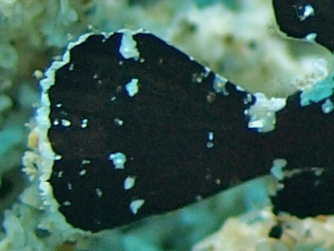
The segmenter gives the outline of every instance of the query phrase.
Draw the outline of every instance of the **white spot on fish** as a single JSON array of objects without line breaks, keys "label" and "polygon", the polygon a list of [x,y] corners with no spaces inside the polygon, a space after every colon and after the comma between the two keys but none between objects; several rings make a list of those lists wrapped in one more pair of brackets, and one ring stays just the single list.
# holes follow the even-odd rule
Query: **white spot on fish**
[{"label": "white spot on fish", "polygon": [[304,11],[304,13],[303,14],[305,18],[307,18],[311,16],[314,16],[315,12],[314,8],[310,5],[306,5]]},{"label": "white spot on fish", "polygon": [[138,79],[134,78],[128,83],[127,83],[125,87],[127,91],[129,96],[132,97],[137,94],[139,90],[138,83]]},{"label": "white spot on fish", "polygon": [[69,71],[73,71],[74,69],[74,64],[72,64],[74,63],[70,64],[69,69]]},{"label": "white spot on fish", "polygon": [[53,125],[57,126],[57,125],[61,124],[60,123],[58,119],[55,119],[53,123]]},{"label": "white spot on fish", "polygon": [[63,204],[63,206],[70,206],[72,203],[69,201],[65,201],[61,204]]},{"label": "white spot on fish", "polygon": [[209,143],[208,141],[206,145],[207,147],[208,148],[212,148],[214,145],[212,141],[214,137],[214,133],[212,132],[208,132],[208,137]]},{"label": "white spot on fish", "polygon": [[84,165],[86,164],[90,164],[92,162],[90,160],[84,159],[83,159],[81,163]]},{"label": "white spot on fish", "polygon": [[98,197],[100,198],[103,194],[102,190],[100,188],[96,188],[95,191]]},{"label": "white spot on fish", "polygon": [[124,189],[127,190],[131,189],[135,185],[135,181],[136,177],[132,176],[128,176],[124,181]]},{"label": "white spot on fish", "polygon": [[114,121],[117,125],[122,126],[124,122],[123,120],[116,118],[115,117]]},{"label": "white spot on fish", "polygon": [[137,214],[138,210],[142,207],[145,202],[146,201],[142,199],[138,199],[136,200],[135,200],[131,202],[129,208],[130,206],[130,209],[133,214]]},{"label": "white spot on fish", "polygon": [[323,113],[327,114],[331,112],[332,110],[333,112],[334,107],[333,103],[330,99],[326,99],[326,100],[321,106]]},{"label": "white spot on fish", "polygon": [[315,168],[317,167],[311,169],[314,173],[317,177],[318,175],[318,177],[323,175],[324,169],[325,168]]},{"label": "white spot on fish", "polygon": [[206,143],[207,148],[213,148],[214,144],[211,142],[207,142],[207,145]]},{"label": "white spot on fish", "polygon": [[205,70],[205,72],[197,72],[192,74],[192,82],[200,83],[208,76],[211,71],[210,69],[206,67]]},{"label": "white spot on fish", "polygon": [[62,155],[57,155],[56,153],[54,160],[61,160],[62,159]]},{"label": "white spot on fish", "polygon": [[86,169],[82,169],[79,173],[80,176],[84,176],[87,172]]},{"label": "white spot on fish", "polygon": [[212,177],[211,174],[206,174],[205,177],[206,180],[209,181],[213,178]]},{"label": "white spot on fish", "polygon": [[198,195],[195,197],[196,201],[201,201],[203,198],[203,196],[199,195]]},{"label": "white spot on fish", "polygon": [[123,33],[120,47],[119,51],[124,58],[126,59],[133,58],[136,60],[138,60],[140,55],[138,50],[137,47],[137,42],[134,40],[130,30],[124,30]]},{"label": "white spot on fish", "polygon": [[63,119],[62,118],[61,122],[63,126],[68,127],[72,124],[71,123],[69,120]]},{"label": "white spot on fish", "polygon": [[87,127],[88,119],[82,119],[81,124],[81,128],[86,128]]},{"label": "white spot on fish", "polygon": [[308,18],[315,15],[315,11],[313,7],[312,6],[308,4],[309,5],[301,6],[300,5],[294,6],[297,13],[298,17],[300,21],[303,21]]},{"label": "white spot on fish", "polygon": [[214,89],[216,93],[221,93],[226,96],[228,95],[228,93],[225,87],[225,86],[228,81],[226,78],[222,77],[223,76],[216,75],[213,83],[213,89]]},{"label": "white spot on fish", "polygon": [[112,161],[116,169],[124,169],[124,165],[127,159],[126,158],[125,154],[124,154],[120,152],[115,152],[117,153],[113,153],[109,155],[109,160],[113,160]]},{"label": "white spot on fish", "polygon": [[72,183],[67,183],[68,190],[72,190],[73,186]]},{"label": "white spot on fish", "polygon": [[240,86],[237,85],[235,86],[236,90],[243,92],[246,90]]},{"label": "white spot on fish", "polygon": [[214,137],[214,133],[213,132],[209,132],[208,134],[208,138],[211,142],[212,141]]},{"label": "white spot on fish", "polygon": [[314,33],[310,33],[305,36],[305,39],[310,42],[314,42],[317,36],[317,33],[313,32]]},{"label": "white spot on fish", "polygon": [[244,104],[248,104],[248,103],[252,102],[252,95],[248,93],[247,92],[246,98],[243,100]]},{"label": "white spot on fish", "polygon": [[207,102],[209,103],[213,103],[214,102],[216,98],[216,94],[213,92],[209,92],[206,97]]}]

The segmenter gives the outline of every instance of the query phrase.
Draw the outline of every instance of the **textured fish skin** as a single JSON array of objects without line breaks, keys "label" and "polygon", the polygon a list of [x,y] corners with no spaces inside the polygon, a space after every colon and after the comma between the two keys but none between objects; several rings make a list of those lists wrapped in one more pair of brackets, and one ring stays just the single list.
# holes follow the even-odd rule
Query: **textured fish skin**
[{"label": "textured fish skin", "polygon": [[334,51],[334,38],[333,40],[334,28],[333,24],[334,22],[334,0],[273,0],[273,6],[277,23],[280,29],[290,37],[303,38],[312,33],[316,34],[315,41],[322,45],[331,51]]},{"label": "textured fish skin", "polygon": [[[75,227],[94,232],[119,226],[133,222],[150,215],[162,213],[177,209],[245,181],[268,173],[274,159],[281,158],[287,161],[287,170],[292,169],[318,167],[333,169],[334,165],[334,113],[324,114],[321,110],[321,102],[301,107],[299,92],[288,98],[286,107],[277,113],[276,130],[261,134],[255,129],[248,128],[249,119],[243,112],[254,103],[255,97],[230,82],[226,83],[224,92],[218,93],[214,87],[218,76],[180,51],[151,34],[139,32],[133,35],[139,54],[139,58],[124,58],[120,52],[122,33],[115,33],[107,37],[103,35],[91,35],[84,42],[70,49],[70,62],[56,71],[55,83],[49,90],[51,126],[48,135],[54,152],[61,157],[55,161],[50,179],[54,196],[60,205],[59,211],[65,215],[67,221]],[[126,86],[133,78],[138,80],[138,91],[130,96]],[[134,178],[134,184],[125,187],[124,182],[129,177]],[[127,160],[111,158],[115,153],[122,153]],[[117,169],[114,161],[123,161]]]}]

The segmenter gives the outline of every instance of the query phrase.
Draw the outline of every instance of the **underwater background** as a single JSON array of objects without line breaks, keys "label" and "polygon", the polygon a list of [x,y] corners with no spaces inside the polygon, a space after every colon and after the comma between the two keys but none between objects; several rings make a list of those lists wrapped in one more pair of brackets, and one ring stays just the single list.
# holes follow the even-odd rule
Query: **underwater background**
[{"label": "underwater background", "polygon": [[[88,32],[110,32],[125,28],[134,30],[143,29],[156,35],[213,70],[252,92],[262,92],[269,96],[285,97],[312,84],[328,75],[332,68],[332,54],[324,48],[314,43],[286,39],[278,30],[270,0],[188,0],[184,1],[168,0],[76,0],[0,0],[0,211],[2,229],[0,233],[0,250],[87,250],[152,251],[167,250],[171,251],[192,250],[334,250],[334,244],[330,237],[333,232],[333,219],[327,221],[327,228],[316,220],[308,219],[306,223],[297,219],[288,219],[295,234],[293,240],[270,238],[269,233],[278,220],[271,212],[271,204],[268,194],[273,182],[268,166],[268,175],[243,184],[203,201],[164,215],[153,216],[125,227],[109,230],[90,236],[64,237],[59,229],[49,233],[41,227],[47,220],[39,206],[39,194],[32,187],[31,181],[22,170],[23,164],[21,159],[28,147],[29,134],[34,125],[35,110],[39,105],[40,88],[38,81],[52,61],[60,58],[69,42],[74,41],[82,34]],[[318,233],[307,237],[305,233],[311,226]],[[211,235],[205,242],[199,242]],[[222,231],[213,236],[223,226]]]}]

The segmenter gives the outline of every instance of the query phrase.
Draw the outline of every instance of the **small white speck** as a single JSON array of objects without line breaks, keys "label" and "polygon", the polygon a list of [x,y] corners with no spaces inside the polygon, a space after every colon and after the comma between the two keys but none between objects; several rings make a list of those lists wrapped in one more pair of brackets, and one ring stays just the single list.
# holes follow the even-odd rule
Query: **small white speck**
[{"label": "small white speck", "polygon": [[247,92],[246,98],[243,100],[244,104],[247,104],[251,102],[252,100],[252,95],[248,93]]},{"label": "small white speck", "polygon": [[236,86],[236,90],[243,92],[246,90],[240,86],[236,85],[235,88]]},{"label": "small white speck", "polygon": [[314,42],[317,36],[317,33],[313,32],[314,33],[309,33],[309,34],[305,36],[305,38],[307,41]]},{"label": "small white speck", "polygon": [[93,77],[93,79],[98,79],[98,75],[96,74],[94,74]]},{"label": "small white speck", "polygon": [[317,177],[318,175],[318,177],[323,175],[324,169],[325,168],[312,168],[312,170]]},{"label": "small white speck", "polygon": [[115,117],[114,121],[117,125],[122,126],[124,122],[123,120],[116,118]]},{"label": "small white speck", "polygon": [[54,160],[61,160],[62,159],[62,155],[57,155],[56,153]]},{"label": "small white speck", "polygon": [[140,58],[139,61],[140,63],[144,63],[145,62],[145,58]]},{"label": "small white speck", "polygon": [[309,5],[302,5],[296,4],[298,5],[293,5],[293,6],[295,9],[297,15],[300,21],[303,21],[311,16],[313,16],[315,15],[315,11],[313,7],[312,6],[308,4]]},{"label": "small white speck", "polygon": [[119,50],[119,51],[124,58],[127,59],[132,58],[136,60],[138,60],[140,55],[138,50],[137,47],[137,43],[133,38],[131,31],[127,30],[125,30],[122,35],[121,44]]},{"label": "small white speck", "polygon": [[203,79],[205,79],[209,74],[211,72],[210,69],[206,68],[205,67],[205,72],[201,72],[193,73],[192,76],[192,82],[201,83],[202,83]]},{"label": "small white speck", "polygon": [[221,93],[225,96],[229,95],[228,94],[227,90],[226,90],[225,86],[228,81],[227,79],[221,76],[217,75],[216,74],[213,84],[213,89],[214,89],[216,93]]},{"label": "small white speck", "polygon": [[92,162],[90,160],[84,159],[83,159],[81,163],[84,165],[86,164],[90,164]]},{"label": "small white speck", "polygon": [[113,153],[109,155],[109,160],[113,160],[112,161],[116,169],[124,169],[124,165],[127,159],[126,158],[125,154],[124,154],[120,152],[115,152],[117,153]]},{"label": "small white speck", "polygon": [[138,199],[136,200],[135,200],[131,202],[129,208],[130,206],[130,209],[133,214],[137,214],[138,210],[142,207],[145,202],[146,201],[142,199]]},{"label": "small white speck", "polygon": [[135,181],[136,177],[132,176],[128,176],[124,181],[124,189],[127,190],[131,189],[135,185]]},{"label": "small white speck", "polygon": [[321,106],[321,110],[322,108],[323,113],[327,114],[333,111],[334,107],[333,103],[330,99],[326,99],[326,100]]},{"label": "small white speck", "polygon": [[62,103],[60,103],[56,104],[57,109],[58,108],[61,108],[62,107]]},{"label": "small white speck", "polygon": [[194,76],[195,80],[194,82],[201,83],[203,81],[203,77],[200,75],[195,77]]},{"label": "small white speck", "polygon": [[132,97],[137,94],[139,90],[138,83],[138,79],[134,78],[128,83],[127,83],[125,87],[127,91],[129,96]]},{"label": "small white speck", "polygon": [[120,66],[124,64],[124,61],[120,60],[118,63]]},{"label": "small white speck", "polygon": [[208,134],[208,138],[211,142],[212,141],[214,137],[214,133],[213,132],[209,132]]},{"label": "small white speck", "polygon": [[59,171],[57,175],[58,178],[62,178],[63,176],[63,171]]},{"label": "small white speck", "polygon": [[98,197],[100,198],[103,194],[102,190],[100,188],[96,188],[95,191]]},{"label": "small white speck", "polygon": [[195,197],[196,201],[200,201],[204,198],[200,195],[198,195]]},{"label": "small white speck", "polygon": [[206,97],[206,101],[209,103],[213,103],[216,99],[216,94],[213,92],[208,92],[208,93]]},{"label": "small white speck", "polygon": [[213,148],[214,144],[211,142],[207,142],[207,145],[206,143],[207,148]]},{"label": "small white speck", "polygon": [[65,201],[61,204],[63,204],[63,206],[70,206],[72,203],[69,201]]},{"label": "small white speck", "polygon": [[79,173],[80,176],[84,176],[86,173],[87,172],[86,169],[82,169]]},{"label": "small white speck", "polygon": [[72,183],[67,183],[68,190],[72,190],[73,186]]},{"label": "small white speck", "polygon": [[304,11],[303,15],[304,19],[303,20],[311,16],[314,16],[315,14],[314,8],[310,5],[306,5],[304,9]]},{"label": "small white speck", "polygon": [[69,71],[73,71],[74,69],[74,64],[72,64],[74,63],[70,64],[69,69]]},{"label": "small white speck", "polygon": [[285,187],[285,185],[281,183],[278,183],[276,187],[276,190],[279,191],[283,190]]},{"label": "small white speck", "polygon": [[59,126],[59,122],[60,123],[58,119],[55,119],[53,123],[53,125],[57,126],[58,124]]},{"label": "small white speck", "polygon": [[215,182],[218,186],[219,185],[221,184],[221,180],[220,179],[216,179]]},{"label": "small white speck", "polygon": [[111,98],[111,101],[115,101],[116,99],[115,95],[114,97],[113,95]]},{"label": "small white speck", "polygon": [[81,124],[81,128],[86,128],[87,127],[88,119],[82,119]]},{"label": "small white speck", "polygon": [[69,120],[63,119],[62,118],[61,122],[63,126],[68,127],[72,124],[71,123]]}]

